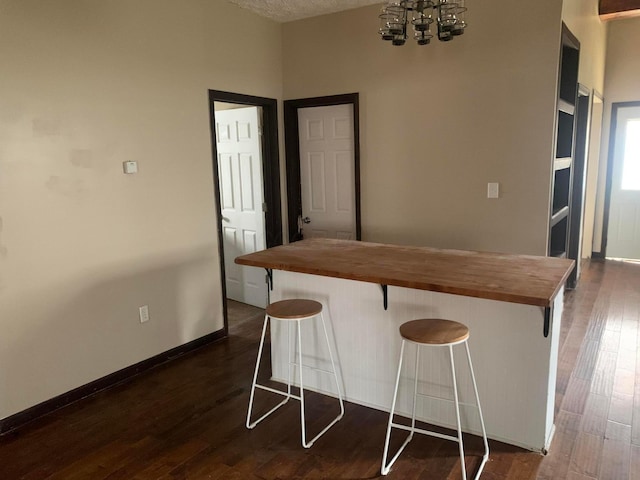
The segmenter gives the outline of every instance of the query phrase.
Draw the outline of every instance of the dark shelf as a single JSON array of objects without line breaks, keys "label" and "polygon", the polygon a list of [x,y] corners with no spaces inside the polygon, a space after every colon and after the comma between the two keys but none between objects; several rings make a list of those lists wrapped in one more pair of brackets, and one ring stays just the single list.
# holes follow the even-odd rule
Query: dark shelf
[{"label": "dark shelf", "polygon": [[555,223],[552,222],[549,241],[550,241],[549,252],[567,252],[568,228],[568,206],[566,213],[561,211],[554,217]]},{"label": "dark shelf", "polygon": [[575,105],[577,92],[579,61],[579,47],[577,48],[569,42],[567,42],[565,37],[562,50],[560,80],[559,98],[571,104]]},{"label": "dark shelf", "polygon": [[571,172],[570,168],[556,170],[554,173],[553,190],[553,201],[551,211],[556,212],[564,207],[569,205],[570,201],[570,192]]},{"label": "dark shelf", "polygon": [[572,156],[573,144],[574,116],[561,111],[559,111],[558,116],[556,144],[556,158],[564,158]]}]

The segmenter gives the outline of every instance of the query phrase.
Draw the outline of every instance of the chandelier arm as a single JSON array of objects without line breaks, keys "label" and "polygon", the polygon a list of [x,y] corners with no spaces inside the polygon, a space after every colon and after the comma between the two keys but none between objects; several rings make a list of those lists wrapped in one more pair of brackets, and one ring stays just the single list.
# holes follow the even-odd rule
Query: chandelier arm
[{"label": "chandelier arm", "polygon": [[462,35],[467,25],[464,17],[467,10],[466,5],[466,0],[389,0],[379,16],[380,22],[379,33],[382,39],[388,41],[397,46],[404,45],[408,37],[408,32],[413,30],[413,38],[420,45],[429,44],[434,35],[430,30],[430,26],[435,23],[437,28],[437,36],[440,41],[451,41],[454,37]]}]

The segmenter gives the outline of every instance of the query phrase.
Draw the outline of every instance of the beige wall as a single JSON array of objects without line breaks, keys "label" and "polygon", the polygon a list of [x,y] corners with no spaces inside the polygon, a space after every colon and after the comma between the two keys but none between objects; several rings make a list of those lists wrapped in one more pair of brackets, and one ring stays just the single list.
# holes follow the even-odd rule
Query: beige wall
[{"label": "beige wall", "polygon": [[[601,22],[598,15],[598,6],[599,0],[564,0],[562,13],[563,19],[567,26],[580,42],[580,57],[579,82],[591,91],[597,91],[601,96],[604,89],[605,63],[606,57],[607,23]],[[596,104],[591,114],[599,116],[592,118],[590,137],[590,147],[588,152],[585,181],[585,196],[584,201],[582,254],[583,258],[591,257],[595,217],[595,209],[600,158],[599,151],[602,121],[602,104]]]},{"label": "beige wall", "polygon": [[613,103],[633,101],[640,101],[640,55],[638,55],[638,45],[640,45],[640,18],[630,18],[630,19],[610,21],[607,47],[607,61],[604,94],[605,101],[604,106],[603,136],[600,154],[600,173],[598,181],[598,187],[597,200],[595,209],[596,215],[594,230],[594,251],[601,252],[600,238],[602,233],[602,223],[604,212],[604,203],[606,176],[606,171],[608,159],[611,108]]},{"label": "beige wall", "polygon": [[607,48],[607,68],[605,88],[605,97],[607,105],[615,102],[640,101],[640,55],[638,49],[640,42],[640,18],[636,17],[631,19],[612,21],[610,25],[610,30]]},{"label": "beige wall", "polygon": [[[282,98],[281,26],[217,0],[112,0],[108,2],[13,0],[0,1],[0,267],[0,419],[110,373],[223,327],[212,172],[207,89]],[[122,161],[137,160],[140,172],[136,175],[123,175]],[[151,321],[143,325],[138,321],[138,305],[149,304]]]},{"label": "beige wall", "polygon": [[604,86],[607,30],[607,24],[600,21],[598,14],[598,6],[599,0],[563,0],[562,16],[563,20],[572,33],[580,40],[580,55],[579,82],[590,89],[594,89],[602,93]]},{"label": "beige wall", "polygon": [[[470,5],[467,34],[449,43],[437,42],[423,48],[412,43],[397,48],[381,41],[376,33],[378,6],[285,24],[283,31],[284,61],[284,98],[289,99],[354,92],[361,95],[362,197],[363,240],[533,254],[546,254],[552,145],[561,23],[561,1],[543,0],[528,8],[509,0],[487,0],[479,9]],[[486,199],[487,182],[500,182],[500,199]]]}]

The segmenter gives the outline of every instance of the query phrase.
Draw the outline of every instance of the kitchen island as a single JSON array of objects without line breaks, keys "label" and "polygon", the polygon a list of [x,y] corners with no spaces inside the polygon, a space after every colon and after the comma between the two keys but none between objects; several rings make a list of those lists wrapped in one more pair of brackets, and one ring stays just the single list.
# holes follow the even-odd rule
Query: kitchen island
[{"label": "kitchen island", "polygon": [[[558,346],[564,286],[574,261],[555,258],[390,245],[342,240],[310,239],[238,257],[237,264],[266,268],[269,276],[271,302],[288,298],[310,298],[322,302],[340,367],[340,374],[346,400],[386,411],[390,410],[400,345],[398,326],[408,320],[420,318],[447,318],[465,323],[472,333],[469,342],[489,437],[536,451],[546,451],[552,437]],[[420,393],[451,399],[450,369],[445,352],[435,351],[421,355]],[[452,406],[447,402],[425,399],[418,403],[417,418],[430,423],[451,428],[456,424]],[[286,379],[286,335],[278,335],[278,324],[272,330],[272,359],[273,379]],[[472,403],[473,394],[462,352],[456,354],[461,401]],[[410,409],[412,362],[405,362],[410,370],[403,371],[398,411],[407,415]],[[467,432],[480,433],[480,427],[475,408],[462,407],[461,414]],[[330,393],[332,388],[323,377],[304,372],[313,389]],[[325,369],[326,352],[314,358],[305,358],[305,362]],[[309,334],[310,351],[317,347]]]}]

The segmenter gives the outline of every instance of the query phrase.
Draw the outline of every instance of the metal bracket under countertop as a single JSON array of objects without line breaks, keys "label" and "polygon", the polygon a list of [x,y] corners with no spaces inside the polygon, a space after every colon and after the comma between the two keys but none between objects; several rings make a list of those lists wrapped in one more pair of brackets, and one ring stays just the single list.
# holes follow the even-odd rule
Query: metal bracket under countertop
[{"label": "metal bracket under countertop", "polygon": [[384,310],[387,310],[388,308],[388,286],[384,284],[380,284],[381,288],[382,288],[383,298],[383,304]]},{"label": "metal bracket under countertop", "polygon": [[547,338],[549,334],[550,329],[550,325],[552,314],[552,307],[544,307],[544,317],[543,334],[545,338]]},{"label": "metal bracket under countertop", "polygon": [[269,286],[269,290],[272,291],[273,291],[273,274],[272,269],[268,268],[265,268],[265,269],[267,273],[267,282]]}]

